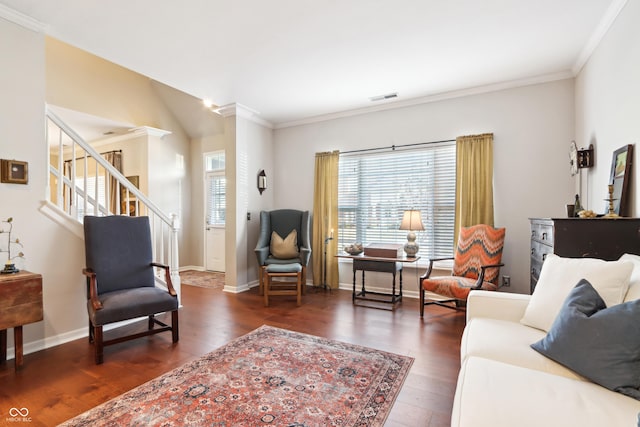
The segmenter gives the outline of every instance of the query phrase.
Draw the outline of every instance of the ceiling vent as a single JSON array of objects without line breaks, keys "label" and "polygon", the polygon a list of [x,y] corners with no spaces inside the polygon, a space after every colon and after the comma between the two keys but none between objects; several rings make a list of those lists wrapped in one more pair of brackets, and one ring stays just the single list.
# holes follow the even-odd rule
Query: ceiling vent
[{"label": "ceiling vent", "polygon": [[396,92],[392,92],[394,93],[390,93],[382,95],[372,97],[368,98],[373,102],[379,101],[386,100],[398,97],[398,93]]}]

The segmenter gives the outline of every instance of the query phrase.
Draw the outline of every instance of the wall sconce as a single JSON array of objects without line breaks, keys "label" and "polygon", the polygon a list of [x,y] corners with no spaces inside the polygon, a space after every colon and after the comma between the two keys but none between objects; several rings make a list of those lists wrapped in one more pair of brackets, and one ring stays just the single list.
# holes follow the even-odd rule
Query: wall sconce
[{"label": "wall sconce", "polygon": [[262,170],[258,173],[257,178],[257,187],[260,193],[261,195],[265,189],[266,191],[267,185],[267,180],[266,175],[264,170]]}]

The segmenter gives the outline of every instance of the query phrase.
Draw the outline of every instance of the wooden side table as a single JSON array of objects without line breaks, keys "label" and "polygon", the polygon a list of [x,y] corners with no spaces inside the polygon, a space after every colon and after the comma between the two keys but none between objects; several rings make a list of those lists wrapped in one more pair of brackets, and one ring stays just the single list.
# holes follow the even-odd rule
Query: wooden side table
[{"label": "wooden side table", "polygon": [[43,320],[42,279],[42,275],[20,270],[18,274],[0,275],[0,364],[6,364],[7,348],[7,329],[14,328],[15,358],[15,371],[23,365],[23,342],[22,325]]},{"label": "wooden side table", "polygon": [[[416,263],[421,257],[408,257],[404,256],[396,258],[391,258],[367,256],[361,254],[359,255],[335,255],[339,258],[349,258],[353,260],[353,281],[352,302],[355,306],[357,300],[370,301],[380,303],[389,303],[393,309],[397,303],[402,302],[402,271],[403,263]],[[377,292],[365,289],[365,271],[376,272],[386,272],[392,274],[392,286],[391,293]],[[362,282],[360,291],[356,291],[356,273],[358,270],[362,271]],[[399,273],[399,293],[396,293],[396,274]]]}]

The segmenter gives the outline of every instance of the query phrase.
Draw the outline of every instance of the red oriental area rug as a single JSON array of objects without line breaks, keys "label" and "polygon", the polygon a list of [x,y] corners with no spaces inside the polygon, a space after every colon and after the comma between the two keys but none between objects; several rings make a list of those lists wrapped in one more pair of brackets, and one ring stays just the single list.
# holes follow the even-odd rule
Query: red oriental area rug
[{"label": "red oriental area rug", "polygon": [[280,426],[301,427],[324,426],[382,426],[386,419],[413,362],[413,358],[268,326],[263,326],[194,361],[165,374],[62,424],[64,426],[186,426]]}]

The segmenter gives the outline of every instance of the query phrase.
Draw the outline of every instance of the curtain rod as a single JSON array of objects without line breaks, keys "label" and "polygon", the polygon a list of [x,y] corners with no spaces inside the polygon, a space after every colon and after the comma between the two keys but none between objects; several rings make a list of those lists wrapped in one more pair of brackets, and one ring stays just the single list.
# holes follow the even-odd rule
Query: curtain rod
[{"label": "curtain rod", "polygon": [[394,145],[386,147],[373,148],[365,149],[353,150],[340,152],[340,154],[347,154],[365,152],[383,150],[389,149],[394,150],[397,148],[413,147],[418,146],[433,144],[451,142],[455,142],[455,139],[451,139],[447,140],[434,141],[418,143],[399,145]]},{"label": "curtain rod", "polygon": [[[113,153],[120,153],[122,152],[121,148],[120,150],[113,150],[105,152],[100,153],[98,154],[103,155]],[[85,158],[85,156],[81,157],[77,157],[73,160],[81,160]],[[65,160],[64,162],[70,162],[72,161],[70,158],[69,160]]]}]

